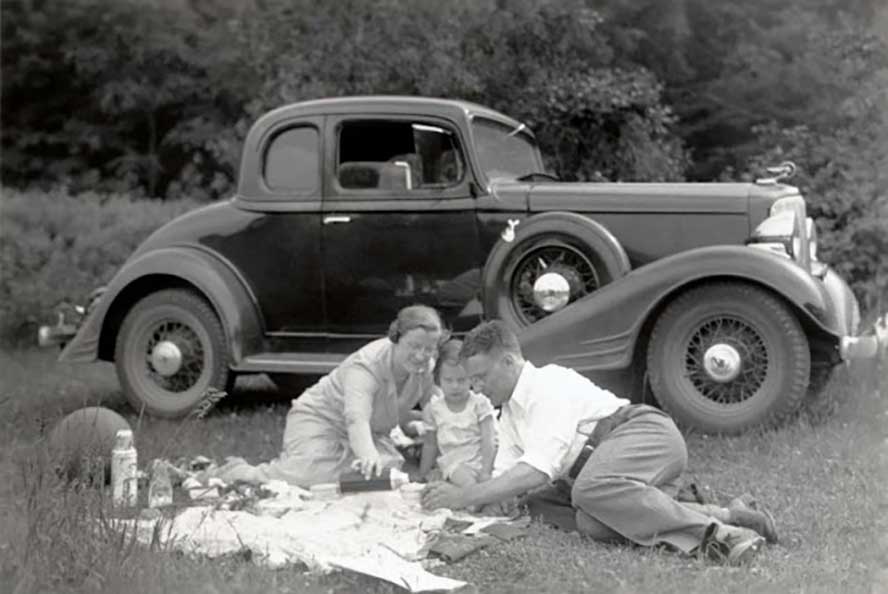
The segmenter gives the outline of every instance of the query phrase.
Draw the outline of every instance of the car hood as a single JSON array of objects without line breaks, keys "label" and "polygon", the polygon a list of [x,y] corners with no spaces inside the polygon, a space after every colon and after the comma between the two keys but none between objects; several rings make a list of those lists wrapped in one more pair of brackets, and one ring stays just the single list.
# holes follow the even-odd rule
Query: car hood
[{"label": "car hood", "polygon": [[748,199],[755,184],[737,183],[567,183],[554,182],[535,184],[529,189],[529,211],[564,210],[578,212],[586,211],[627,212],[693,212],[744,213],[748,211]]}]

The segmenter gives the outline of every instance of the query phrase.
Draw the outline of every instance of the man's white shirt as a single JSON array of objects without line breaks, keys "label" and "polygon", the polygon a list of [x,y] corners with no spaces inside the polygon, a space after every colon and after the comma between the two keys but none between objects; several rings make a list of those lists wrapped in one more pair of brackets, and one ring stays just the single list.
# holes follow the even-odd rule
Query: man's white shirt
[{"label": "man's white shirt", "polygon": [[549,365],[539,368],[525,361],[511,398],[503,405],[499,425],[499,445],[494,467],[494,475],[498,475],[522,461],[547,475],[550,480],[566,476],[598,421],[610,415],[629,402],[598,386],[575,371],[556,365]]}]

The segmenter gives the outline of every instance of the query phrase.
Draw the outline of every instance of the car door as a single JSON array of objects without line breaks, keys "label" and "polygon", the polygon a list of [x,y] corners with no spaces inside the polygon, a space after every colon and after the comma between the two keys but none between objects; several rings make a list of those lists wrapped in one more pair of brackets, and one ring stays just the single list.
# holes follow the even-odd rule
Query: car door
[{"label": "car door", "polygon": [[327,191],[323,202],[322,241],[327,326],[332,350],[346,351],[374,337],[383,335],[401,307],[419,302],[437,308],[455,331],[467,330],[480,320],[481,308],[479,296],[482,260],[475,215],[475,202],[471,195],[462,138],[456,126],[436,118],[328,116],[327,121]]}]

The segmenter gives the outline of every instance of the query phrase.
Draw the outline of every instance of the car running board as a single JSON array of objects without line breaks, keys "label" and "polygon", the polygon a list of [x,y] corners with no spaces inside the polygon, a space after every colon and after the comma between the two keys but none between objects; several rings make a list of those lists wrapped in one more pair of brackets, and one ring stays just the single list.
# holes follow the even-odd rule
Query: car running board
[{"label": "car running board", "polygon": [[259,373],[263,372],[272,373],[325,374],[329,372],[345,359],[347,355],[334,353],[282,353],[268,352],[255,354],[245,358],[238,364],[232,366],[232,370],[239,373]]}]

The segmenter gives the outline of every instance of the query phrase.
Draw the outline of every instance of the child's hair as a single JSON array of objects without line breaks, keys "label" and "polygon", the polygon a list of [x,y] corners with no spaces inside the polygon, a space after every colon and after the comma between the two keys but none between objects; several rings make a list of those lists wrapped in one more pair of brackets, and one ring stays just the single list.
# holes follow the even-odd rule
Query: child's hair
[{"label": "child's hair", "polygon": [[463,342],[458,339],[449,339],[440,346],[434,372],[434,378],[436,383],[440,382],[440,372],[441,366],[445,363],[452,365],[461,365],[460,354]]}]

